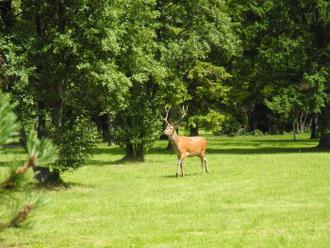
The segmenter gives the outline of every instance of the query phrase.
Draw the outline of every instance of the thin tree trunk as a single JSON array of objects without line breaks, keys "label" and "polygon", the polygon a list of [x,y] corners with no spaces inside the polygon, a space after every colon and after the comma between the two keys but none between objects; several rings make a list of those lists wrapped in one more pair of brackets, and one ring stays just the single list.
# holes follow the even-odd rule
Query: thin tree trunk
[{"label": "thin tree trunk", "polygon": [[199,126],[197,122],[195,127],[190,127],[189,134],[189,136],[198,136],[199,134]]},{"label": "thin tree trunk", "polygon": [[10,33],[14,25],[14,20],[15,20],[13,11],[12,6],[12,0],[3,0],[1,1],[0,2],[0,11],[1,19],[3,23],[4,27],[4,32],[6,33]]},{"label": "thin tree trunk", "polygon": [[293,126],[292,124],[293,128],[293,138],[295,142],[296,140],[296,117],[294,111],[293,114]]},{"label": "thin tree trunk", "polygon": [[143,145],[139,145],[127,144],[125,150],[125,155],[124,159],[126,160],[137,161],[144,161],[144,147]]},{"label": "thin tree trunk", "polygon": [[318,118],[317,114],[313,114],[311,120],[311,137],[309,138],[314,139],[319,138],[318,125]]},{"label": "thin tree trunk", "polygon": [[330,103],[327,103],[325,107],[323,109],[319,117],[320,129],[320,134],[321,134],[319,143],[319,147],[321,148],[330,149]]},{"label": "thin tree trunk", "polygon": [[46,123],[45,114],[43,108],[42,108],[37,111],[39,111],[38,116],[38,120],[37,135],[39,139],[44,138],[46,135]]}]

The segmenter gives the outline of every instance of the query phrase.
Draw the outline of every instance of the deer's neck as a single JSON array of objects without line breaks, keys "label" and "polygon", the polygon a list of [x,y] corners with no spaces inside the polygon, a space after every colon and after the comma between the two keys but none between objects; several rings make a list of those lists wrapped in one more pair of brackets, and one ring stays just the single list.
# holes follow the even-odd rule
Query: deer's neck
[{"label": "deer's neck", "polygon": [[172,136],[169,136],[169,139],[172,144],[173,147],[176,151],[178,148],[178,146],[179,136],[175,130],[174,131],[174,132]]}]

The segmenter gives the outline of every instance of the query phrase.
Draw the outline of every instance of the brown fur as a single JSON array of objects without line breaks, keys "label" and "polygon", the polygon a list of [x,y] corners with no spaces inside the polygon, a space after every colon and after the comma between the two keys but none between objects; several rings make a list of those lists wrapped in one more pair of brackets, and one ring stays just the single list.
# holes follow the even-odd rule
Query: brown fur
[{"label": "brown fur", "polygon": [[207,142],[205,138],[198,136],[193,137],[181,136],[178,135],[173,124],[168,123],[167,127],[164,131],[164,134],[167,135],[174,149],[177,154],[178,160],[178,165],[176,175],[177,177],[178,175],[179,166],[181,169],[181,175],[184,176],[183,162],[186,157],[191,156],[196,156],[200,157],[201,161],[202,169],[202,174],[204,171],[204,164],[205,166],[205,170],[208,174],[208,165],[206,157]]}]

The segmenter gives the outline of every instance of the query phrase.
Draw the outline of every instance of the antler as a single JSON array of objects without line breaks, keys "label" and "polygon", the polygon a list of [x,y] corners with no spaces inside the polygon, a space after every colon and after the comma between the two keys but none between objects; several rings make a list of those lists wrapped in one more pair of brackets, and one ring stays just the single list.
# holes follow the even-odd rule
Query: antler
[{"label": "antler", "polygon": [[166,114],[165,118],[161,115],[160,115],[163,120],[168,124],[169,124],[168,118],[170,109],[167,109],[165,106],[165,110]]},{"label": "antler", "polygon": [[188,108],[188,106],[184,107],[186,106],[182,106],[181,112],[181,116],[180,120],[179,120],[175,122],[174,121],[174,125],[176,125],[180,123],[187,114]]}]

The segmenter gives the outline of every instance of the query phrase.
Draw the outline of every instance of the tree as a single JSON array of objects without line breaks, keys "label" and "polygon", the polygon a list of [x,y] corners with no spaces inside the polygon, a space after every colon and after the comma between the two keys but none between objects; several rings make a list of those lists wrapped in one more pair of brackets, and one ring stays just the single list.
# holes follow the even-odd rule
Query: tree
[{"label": "tree", "polygon": [[[225,112],[224,107],[219,105],[224,99],[220,100],[224,93],[219,92],[220,88],[226,88],[223,81],[229,76],[226,67],[230,64],[232,57],[239,53],[239,40],[234,31],[235,23],[232,22],[228,14],[228,8],[225,1],[220,1],[200,0],[198,1],[158,1],[160,16],[159,20],[160,26],[157,33],[160,46],[160,60],[165,66],[168,72],[167,91],[175,97],[165,96],[166,103],[173,106],[179,105],[184,102],[189,105],[191,134],[198,132],[198,120],[208,115],[212,119],[215,115],[209,115],[210,112]],[[207,104],[207,100],[213,100],[214,104]],[[216,105],[214,101],[216,99],[220,101]],[[205,98],[206,94],[210,97]]]},{"label": "tree", "polygon": [[[274,123],[274,116],[262,107],[270,95],[282,92],[286,89],[292,87],[297,89],[297,94],[303,94],[305,109],[301,112],[310,119],[318,113],[324,101],[324,88],[321,77],[327,77],[328,72],[326,72],[328,57],[328,27],[326,23],[329,5],[324,1],[274,1],[270,0],[261,2],[253,0],[242,2],[233,0],[228,2],[232,8],[232,14],[235,20],[239,21],[242,25],[240,29],[243,42],[244,51],[242,58],[235,62],[233,68],[235,81],[238,82],[236,88],[249,89],[244,101],[251,104],[252,114],[248,114],[251,125],[250,129],[256,128],[255,119],[260,120],[262,115],[267,117],[269,123]],[[307,75],[318,75],[319,81],[314,84]],[[264,109],[261,114],[255,115],[257,106],[262,106],[258,109]],[[242,81],[247,83],[247,87],[240,87]],[[280,121],[288,123],[289,119]]]},{"label": "tree", "polygon": [[19,118],[22,122],[22,137],[26,136],[26,131],[32,128],[37,130],[38,137],[52,137],[59,147],[59,170],[65,170],[78,167],[86,162],[95,143],[96,134],[90,116],[100,113],[108,106],[109,101],[104,98],[111,98],[113,107],[118,104],[127,88],[129,82],[124,74],[119,71],[115,63],[115,57],[120,49],[117,42],[119,36],[116,17],[116,12],[119,6],[117,3],[110,3],[106,1],[59,1],[55,3],[51,1],[16,1],[9,1],[6,8],[2,10],[1,21],[9,24],[2,29],[0,41],[2,45],[0,53],[5,62],[0,73],[9,81],[7,91],[11,92],[17,104],[16,110]]},{"label": "tree", "polygon": [[116,62],[119,71],[123,72],[130,83],[130,87],[125,97],[125,103],[119,109],[114,111],[114,115],[110,117],[111,125],[115,126],[113,134],[114,139],[124,150],[126,154],[125,158],[132,160],[143,160],[145,152],[151,145],[159,137],[161,124],[157,113],[163,93],[160,89],[164,86],[165,68],[155,58],[157,47],[155,40],[155,34],[157,26],[156,19],[158,14],[155,8],[155,1],[125,1],[125,7],[119,10],[119,18],[122,35],[121,34],[120,41],[122,52],[116,56]]}]

